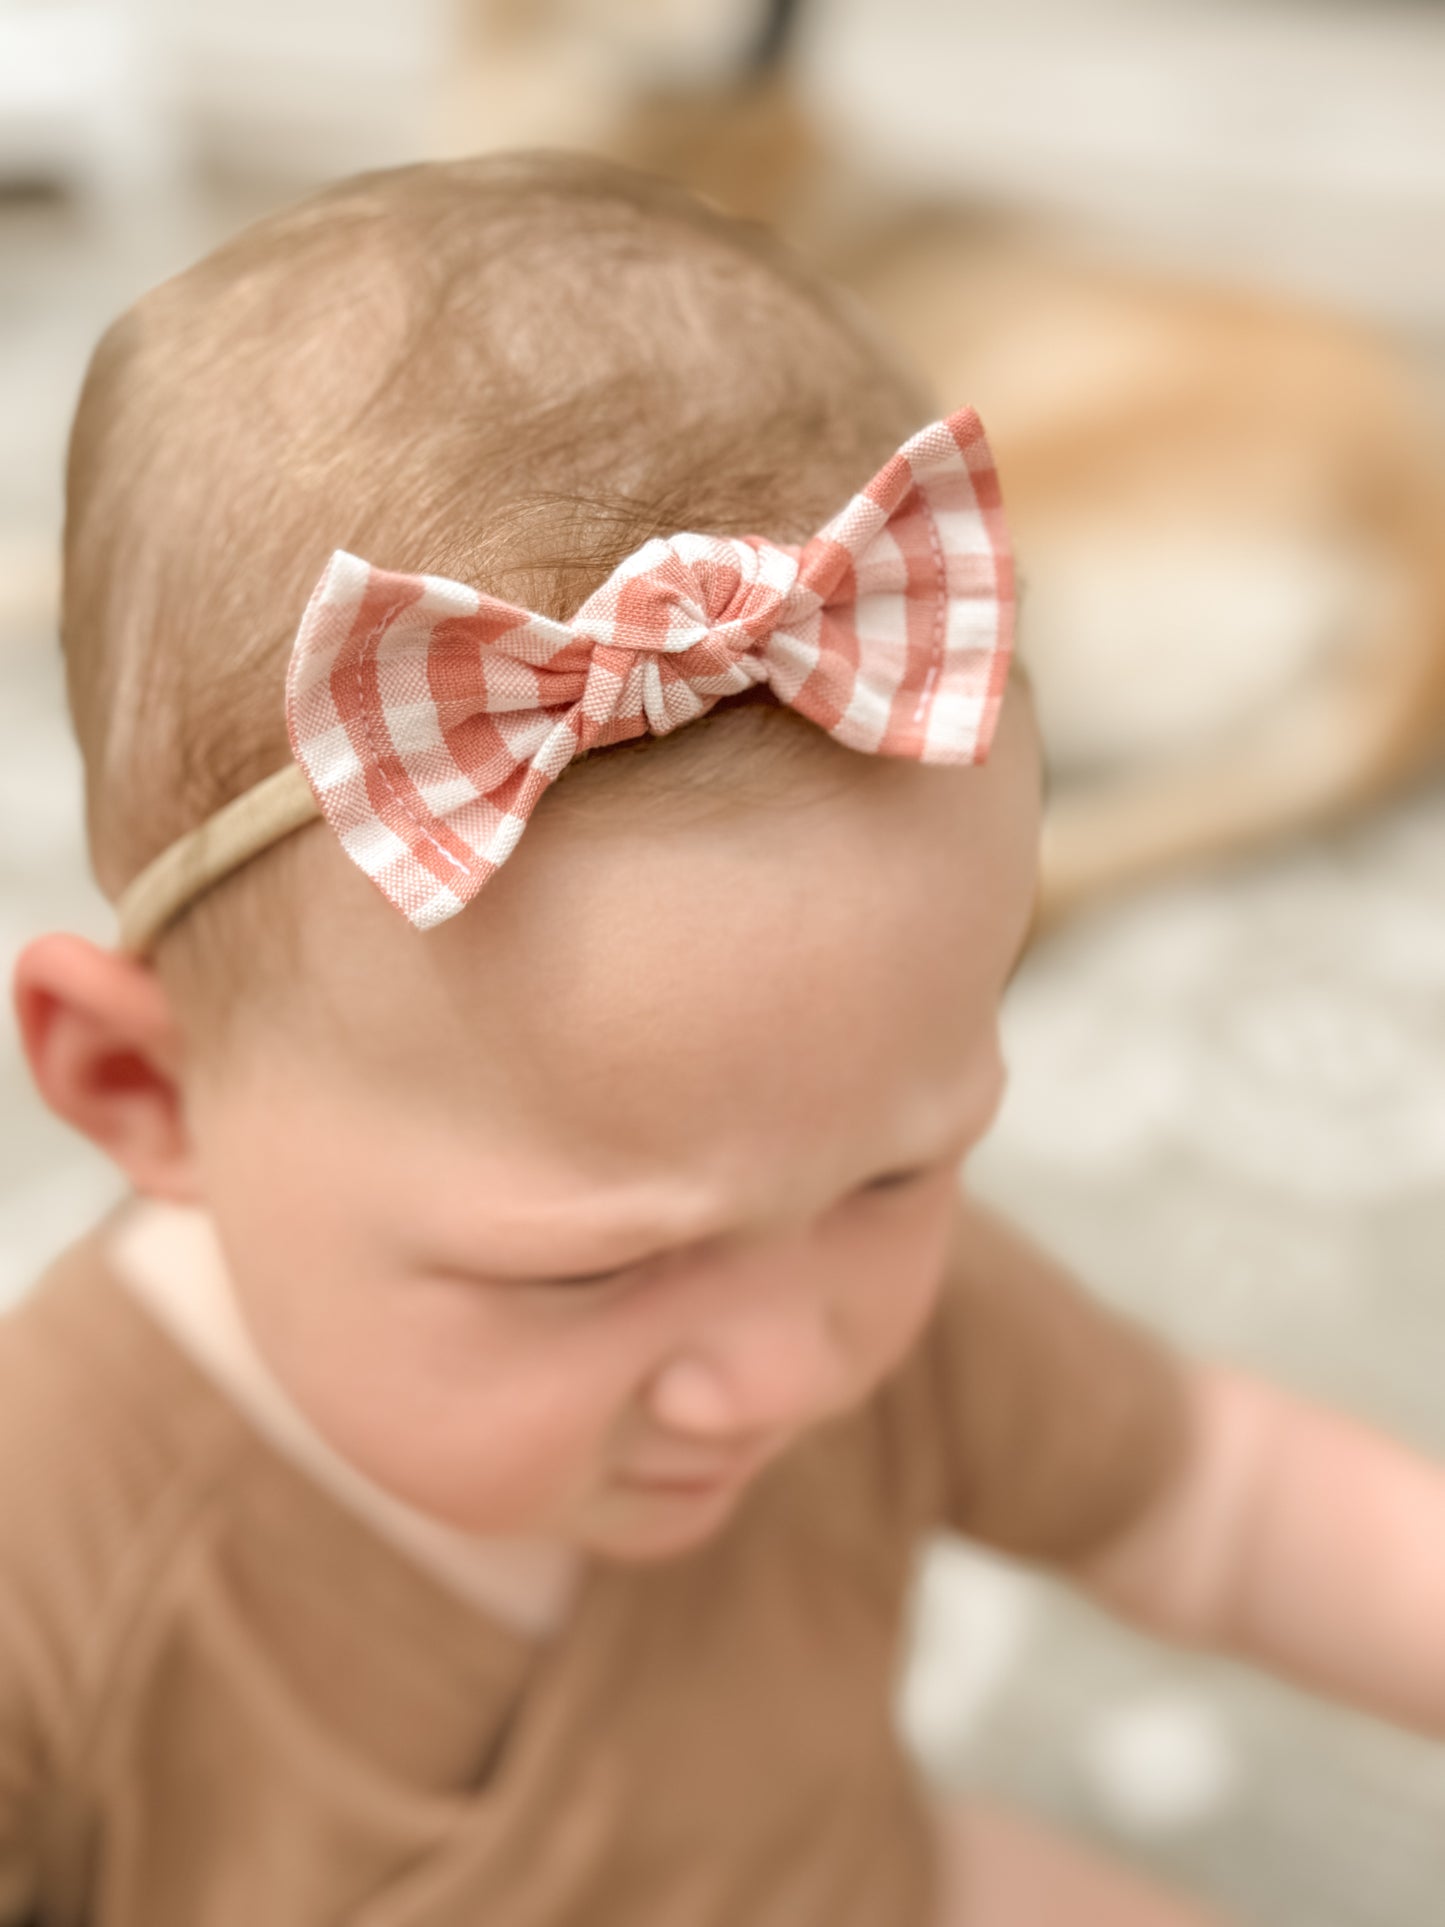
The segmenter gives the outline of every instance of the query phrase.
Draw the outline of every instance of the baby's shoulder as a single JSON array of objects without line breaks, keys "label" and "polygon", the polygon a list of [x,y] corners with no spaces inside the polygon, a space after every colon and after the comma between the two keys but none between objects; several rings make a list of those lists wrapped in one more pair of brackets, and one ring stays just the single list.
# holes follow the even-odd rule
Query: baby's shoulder
[{"label": "baby's shoulder", "polygon": [[0,1317],[0,1665],[63,1698],[99,1663],[105,1646],[123,1637],[130,1616],[202,1515],[240,1444],[233,1413],[213,1397],[109,1271],[102,1227],[67,1250],[14,1308]]}]

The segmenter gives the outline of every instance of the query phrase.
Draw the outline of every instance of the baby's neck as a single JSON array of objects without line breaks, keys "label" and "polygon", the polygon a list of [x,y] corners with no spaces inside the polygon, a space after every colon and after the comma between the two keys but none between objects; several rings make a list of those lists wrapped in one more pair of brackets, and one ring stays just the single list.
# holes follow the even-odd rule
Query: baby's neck
[{"label": "baby's neck", "polygon": [[228,1398],[267,1442],[406,1557],[479,1609],[524,1634],[542,1638],[556,1629],[566,1615],[580,1567],[579,1554],[557,1541],[483,1538],[460,1531],[411,1507],[373,1483],[334,1450],[293,1403],[259,1353],[244,1322],[209,1217],[196,1209],[138,1199],[121,1215],[111,1235],[108,1253],[114,1270],[131,1293]]}]

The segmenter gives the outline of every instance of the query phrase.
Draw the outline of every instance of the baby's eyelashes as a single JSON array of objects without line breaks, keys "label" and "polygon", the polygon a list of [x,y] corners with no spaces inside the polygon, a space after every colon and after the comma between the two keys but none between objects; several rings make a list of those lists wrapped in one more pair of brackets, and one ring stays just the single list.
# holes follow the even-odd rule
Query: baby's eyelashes
[{"label": "baby's eyelashes", "polygon": [[854,1196],[901,1191],[919,1183],[936,1173],[940,1166],[930,1164],[902,1168],[885,1172],[863,1182],[855,1191]]},{"label": "baby's eyelashes", "polygon": [[531,1286],[551,1289],[583,1291],[620,1283],[638,1274],[649,1261],[645,1260],[636,1263],[597,1271],[550,1276],[520,1281]]}]

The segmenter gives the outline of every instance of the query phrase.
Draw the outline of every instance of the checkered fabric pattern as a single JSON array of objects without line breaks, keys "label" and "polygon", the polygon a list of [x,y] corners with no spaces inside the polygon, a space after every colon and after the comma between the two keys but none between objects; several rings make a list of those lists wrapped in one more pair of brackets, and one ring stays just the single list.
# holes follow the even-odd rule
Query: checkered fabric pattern
[{"label": "checkered fabric pattern", "polygon": [[728,696],[758,684],[856,750],[959,765],[980,761],[988,751],[1007,673],[1013,614],[1012,566],[993,462],[977,416],[965,409],[918,432],[838,515],[802,547],[692,533],[651,540],[626,559],[566,623],[544,618],[444,578],[383,572],[340,550],[332,557],[301,622],[287,681],[287,715],[293,749],[321,809],[354,861],[419,929],[454,915],[506,861],[543,792],[577,756],[596,746],[679,729]]}]

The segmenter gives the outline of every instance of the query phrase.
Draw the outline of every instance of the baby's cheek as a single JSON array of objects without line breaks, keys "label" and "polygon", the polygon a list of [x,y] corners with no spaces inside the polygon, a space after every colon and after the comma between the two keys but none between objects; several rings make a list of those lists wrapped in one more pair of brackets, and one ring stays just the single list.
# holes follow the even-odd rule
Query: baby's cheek
[{"label": "baby's cheek", "polygon": [[474,1532],[518,1534],[557,1529],[587,1482],[611,1418],[612,1393],[595,1360],[515,1332],[477,1298],[449,1303],[422,1290],[401,1293],[352,1279],[345,1294],[289,1306],[270,1321],[263,1302],[253,1321],[257,1343],[295,1404],[342,1458],[390,1494],[436,1518]]},{"label": "baby's cheek", "polygon": [[856,1235],[849,1266],[852,1316],[865,1335],[870,1384],[876,1382],[901,1361],[926,1325],[941,1293],[956,1191],[952,1184],[920,1199],[911,1207],[891,1216],[882,1212]]},{"label": "baby's cheek", "polygon": [[588,1488],[597,1451],[597,1432],[584,1406],[569,1412],[558,1407],[553,1386],[521,1380],[502,1390],[480,1382],[472,1397],[429,1402],[429,1411],[406,1438],[396,1437],[390,1447],[396,1485],[413,1504],[468,1531],[508,1536],[560,1531]]},{"label": "baby's cheek", "polygon": [[541,1359],[525,1351],[505,1357],[479,1356],[470,1372],[420,1359],[397,1377],[394,1398],[368,1429],[373,1474],[414,1505],[471,1532],[525,1534],[560,1530],[590,1487],[612,1415],[606,1384],[567,1369],[566,1356]]}]

